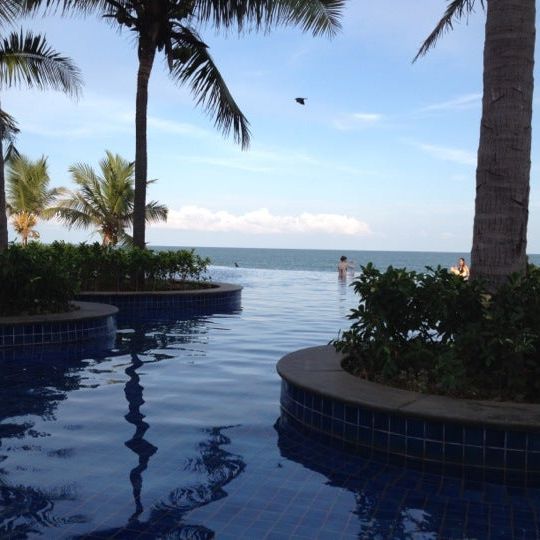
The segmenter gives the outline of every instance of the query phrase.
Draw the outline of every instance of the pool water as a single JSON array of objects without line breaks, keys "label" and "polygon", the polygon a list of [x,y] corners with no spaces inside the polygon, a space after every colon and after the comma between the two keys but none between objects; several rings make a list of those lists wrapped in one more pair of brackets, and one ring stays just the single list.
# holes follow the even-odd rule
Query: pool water
[{"label": "pool water", "polygon": [[0,390],[0,539],[38,538],[287,539],[505,539],[526,540],[538,537],[539,491],[484,484],[393,465],[379,458],[366,458],[333,448],[295,430],[279,419],[280,380],[274,366],[281,356],[296,349],[327,343],[349,324],[346,317],[356,300],[353,293],[334,273],[213,268],[213,279],[243,284],[242,311],[183,320],[138,323],[134,321],[119,330],[114,350],[90,356],[68,350],[37,354],[18,362],[12,358],[4,360]]}]

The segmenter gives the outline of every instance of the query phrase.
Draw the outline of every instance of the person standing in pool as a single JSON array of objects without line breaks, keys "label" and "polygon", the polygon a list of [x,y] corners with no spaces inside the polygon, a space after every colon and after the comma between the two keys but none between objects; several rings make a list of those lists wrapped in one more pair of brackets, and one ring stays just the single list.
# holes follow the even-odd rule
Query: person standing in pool
[{"label": "person standing in pool", "polygon": [[349,264],[346,256],[341,256],[338,265],[338,277],[343,279],[346,278],[348,269],[349,269]]}]

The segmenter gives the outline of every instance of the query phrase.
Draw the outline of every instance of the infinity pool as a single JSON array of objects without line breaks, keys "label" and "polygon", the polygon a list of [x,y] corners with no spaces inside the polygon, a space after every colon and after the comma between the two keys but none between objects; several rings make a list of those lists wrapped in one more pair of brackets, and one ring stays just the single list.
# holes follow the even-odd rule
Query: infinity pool
[{"label": "infinity pool", "polygon": [[76,352],[38,353],[23,362],[3,361],[0,395],[0,538],[23,538],[252,539],[349,539],[530,539],[538,537],[540,492],[479,483],[396,467],[382,460],[363,458],[332,449],[279,423],[280,381],[274,366],[281,356],[299,348],[326,343],[349,325],[346,316],[356,301],[353,292],[332,273],[227,269],[212,269],[213,279],[243,284],[242,311],[178,321],[132,324],[119,330],[114,350],[88,358]]}]

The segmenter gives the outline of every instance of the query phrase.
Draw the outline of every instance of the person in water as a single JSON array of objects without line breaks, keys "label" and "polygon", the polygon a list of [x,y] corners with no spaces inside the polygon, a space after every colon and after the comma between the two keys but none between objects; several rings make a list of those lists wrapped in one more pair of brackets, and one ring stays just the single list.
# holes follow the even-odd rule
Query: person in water
[{"label": "person in water", "polygon": [[349,264],[346,256],[341,256],[338,265],[338,277],[342,278],[346,278],[348,269],[349,269]]},{"label": "person in water", "polygon": [[469,276],[470,273],[469,268],[466,264],[464,258],[459,258],[457,266],[452,266],[450,270],[451,273],[457,275],[461,277],[465,280],[468,280]]}]

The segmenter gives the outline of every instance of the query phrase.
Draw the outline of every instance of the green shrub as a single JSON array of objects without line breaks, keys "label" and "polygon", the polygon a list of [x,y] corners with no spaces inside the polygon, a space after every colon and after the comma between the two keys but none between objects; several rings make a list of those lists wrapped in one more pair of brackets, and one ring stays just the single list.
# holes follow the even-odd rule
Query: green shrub
[{"label": "green shrub", "polygon": [[354,290],[360,297],[360,304],[349,316],[353,322],[350,329],[342,333],[333,343],[337,350],[345,354],[345,368],[365,378],[414,390],[466,397],[540,401],[540,269],[530,266],[525,276],[515,275],[493,295],[489,295],[482,282],[464,280],[439,267],[420,273],[390,267],[382,273],[370,264],[362,268],[362,273],[353,283]]},{"label": "green shrub", "polygon": [[69,303],[75,296],[77,289],[77,283],[72,278],[70,270],[63,260],[58,260],[50,248],[37,243],[32,243],[25,247],[18,245],[10,245],[7,249],[0,253],[0,316],[62,312],[69,310]]},{"label": "green shrub", "polygon": [[122,248],[104,247],[97,243],[75,245],[62,242],[56,242],[49,246],[33,242],[25,247],[13,244],[0,254],[0,316],[24,314],[51,313],[69,310],[69,303],[79,291],[147,291],[188,288],[200,288],[208,285],[204,276],[209,260],[199,256],[192,250],[168,251],[157,252],[135,248]]},{"label": "green shrub", "polygon": [[73,272],[73,277],[80,285],[81,291],[148,291],[173,289],[182,287],[188,288],[191,281],[193,287],[202,287],[207,279],[204,274],[210,261],[197,255],[194,250],[162,251],[143,250],[135,247],[121,248],[84,243],[76,246],[56,241],[50,247],[57,257],[63,259]]}]

